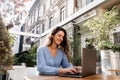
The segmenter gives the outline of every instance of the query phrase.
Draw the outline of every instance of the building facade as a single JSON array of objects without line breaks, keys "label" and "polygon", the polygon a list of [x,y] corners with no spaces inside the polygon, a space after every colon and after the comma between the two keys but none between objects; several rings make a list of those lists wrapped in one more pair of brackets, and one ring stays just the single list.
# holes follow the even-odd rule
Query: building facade
[{"label": "building facade", "polygon": [[[100,9],[108,9],[116,5],[116,6],[120,7],[120,1],[118,0],[36,0],[33,6],[32,7],[29,12],[29,16],[26,18],[25,27],[25,31],[27,32],[36,33],[34,34],[39,34],[40,36],[39,38],[35,37],[29,37],[31,36],[25,37],[24,38],[24,44],[38,44],[36,45],[40,46],[44,45],[47,42],[46,39],[48,37],[48,33],[54,28],[58,26],[61,26],[67,30],[68,34],[68,36],[70,40],[74,54],[75,52],[79,53],[81,52],[81,48],[85,47],[85,41],[86,37],[90,36],[88,31],[86,28],[82,28],[81,23],[82,22],[88,19],[97,15],[97,11]],[[117,27],[114,35],[118,36],[118,40],[116,42],[120,43],[119,38],[120,40],[120,31],[119,27]],[[23,46],[24,50],[31,48],[29,47],[24,47]],[[74,50],[74,48],[76,48],[79,50]],[[74,42],[74,44],[76,44],[77,45],[73,45]]]}]

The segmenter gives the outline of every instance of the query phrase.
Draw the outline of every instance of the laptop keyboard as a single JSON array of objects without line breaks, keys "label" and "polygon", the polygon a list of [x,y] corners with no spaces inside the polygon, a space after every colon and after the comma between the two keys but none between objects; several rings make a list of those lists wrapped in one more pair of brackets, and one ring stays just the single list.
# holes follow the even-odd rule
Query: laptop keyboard
[{"label": "laptop keyboard", "polygon": [[81,74],[81,67],[80,66],[76,67],[78,66],[74,67],[78,72],[73,74],[71,73],[67,73],[61,74],[58,76],[69,77],[82,77]]},{"label": "laptop keyboard", "polygon": [[70,73],[66,73],[62,75],[81,75],[81,73],[76,73],[72,74]]},{"label": "laptop keyboard", "polygon": [[69,73],[64,73],[66,74],[62,74],[58,76],[67,77],[82,77],[81,74],[82,73],[77,73],[73,74]]}]

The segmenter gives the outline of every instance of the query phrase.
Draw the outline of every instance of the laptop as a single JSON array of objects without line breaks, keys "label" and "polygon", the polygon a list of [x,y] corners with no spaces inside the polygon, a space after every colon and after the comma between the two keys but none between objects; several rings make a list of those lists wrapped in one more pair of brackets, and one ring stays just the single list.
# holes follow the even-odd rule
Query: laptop
[{"label": "laptop", "polygon": [[82,66],[81,71],[81,73],[73,74],[68,73],[66,74],[61,74],[58,76],[65,77],[79,77],[80,78],[85,77],[91,75],[96,74],[96,58],[97,60],[96,54],[96,50],[95,49],[91,49],[83,48],[82,51],[81,57],[82,56],[81,58],[82,62],[81,61],[82,65],[81,68]]}]

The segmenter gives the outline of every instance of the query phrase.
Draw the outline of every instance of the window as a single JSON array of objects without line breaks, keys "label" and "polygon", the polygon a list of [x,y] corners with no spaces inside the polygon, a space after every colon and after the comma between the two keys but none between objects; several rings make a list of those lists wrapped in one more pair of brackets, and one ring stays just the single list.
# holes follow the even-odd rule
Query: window
[{"label": "window", "polygon": [[36,29],[36,34],[39,34],[40,32],[40,28],[38,26]]},{"label": "window", "polygon": [[43,9],[43,14],[44,14],[46,10],[45,6],[46,7],[44,4]]},{"label": "window", "polygon": [[50,7],[50,0],[46,0],[46,9],[47,11]]},{"label": "window", "polygon": [[77,3],[78,7],[81,8],[83,7],[82,0],[78,0]]},{"label": "window", "polygon": [[115,33],[113,34],[114,38],[114,43],[120,45],[120,32]]},{"label": "window", "polygon": [[35,20],[35,14],[32,14],[32,24],[34,24]]},{"label": "window", "polygon": [[65,18],[65,7],[62,7],[60,11],[60,21],[63,21]]},{"label": "window", "polygon": [[38,14],[38,10],[36,10],[35,13],[35,22],[37,22]]},{"label": "window", "polygon": [[33,30],[32,33],[35,33],[35,30]]},{"label": "window", "polygon": [[49,21],[49,28],[53,27],[53,17],[51,17]]},{"label": "window", "polygon": [[50,0],[50,4],[52,5],[53,4],[53,0]]},{"label": "window", "polygon": [[43,23],[42,28],[42,33],[45,31],[45,27]]},{"label": "window", "polygon": [[86,0],[86,5],[92,2],[93,1],[95,0]]},{"label": "window", "polygon": [[42,9],[38,8],[38,18],[39,18],[41,10]]}]

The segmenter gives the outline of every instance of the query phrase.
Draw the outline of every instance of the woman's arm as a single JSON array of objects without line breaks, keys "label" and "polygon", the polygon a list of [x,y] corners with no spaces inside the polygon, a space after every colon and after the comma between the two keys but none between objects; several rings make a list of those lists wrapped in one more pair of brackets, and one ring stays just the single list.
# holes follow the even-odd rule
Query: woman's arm
[{"label": "woman's arm", "polygon": [[65,53],[63,53],[62,64],[63,69],[64,68],[68,68],[73,67],[72,63],[68,61],[67,56],[66,57]]}]

